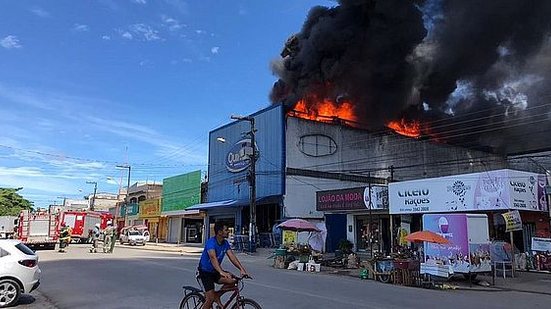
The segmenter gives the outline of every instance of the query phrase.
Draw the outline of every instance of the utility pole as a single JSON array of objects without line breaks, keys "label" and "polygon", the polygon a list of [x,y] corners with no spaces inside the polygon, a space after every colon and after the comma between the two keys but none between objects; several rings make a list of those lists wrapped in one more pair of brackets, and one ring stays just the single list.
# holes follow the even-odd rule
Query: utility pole
[{"label": "utility pole", "polygon": [[247,180],[248,179],[250,186],[250,207],[249,211],[250,215],[249,232],[249,252],[256,252],[256,164],[257,154],[255,142],[255,121],[254,117],[246,116],[247,117],[240,116],[236,116],[232,115],[231,118],[236,120],[247,121],[250,123],[250,130],[248,133],[251,138],[251,145],[252,151],[249,153],[250,163]]},{"label": "utility pole", "polygon": [[86,181],[87,184],[94,184],[94,191],[92,199],[90,206],[90,210],[94,211],[95,209],[95,202],[97,190],[97,182],[95,181]]},{"label": "utility pole", "polygon": [[372,197],[371,190],[372,192],[371,181],[371,174],[372,173],[368,172],[368,182],[369,202],[369,231],[370,251],[370,257],[373,258],[373,234],[372,236],[373,230],[372,209]]},{"label": "utility pole", "polygon": [[115,167],[122,169],[128,169],[127,184],[127,191],[125,197],[125,206],[124,221],[124,225],[126,225],[128,213],[129,199],[129,190],[130,184],[131,170],[131,166],[128,164],[124,165],[118,165]]}]

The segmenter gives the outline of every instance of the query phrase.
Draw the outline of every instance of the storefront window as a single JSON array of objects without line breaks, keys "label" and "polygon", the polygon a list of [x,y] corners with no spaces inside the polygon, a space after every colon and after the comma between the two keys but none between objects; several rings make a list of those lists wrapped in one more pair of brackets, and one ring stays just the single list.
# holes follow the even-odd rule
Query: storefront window
[{"label": "storefront window", "polygon": [[380,234],[378,220],[377,218],[373,218],[370,220],[369,216],[356,216],[356,247],[358,251],[365,251],[370,250],[372,245],[374,251],[380,251],[379,242]]}]

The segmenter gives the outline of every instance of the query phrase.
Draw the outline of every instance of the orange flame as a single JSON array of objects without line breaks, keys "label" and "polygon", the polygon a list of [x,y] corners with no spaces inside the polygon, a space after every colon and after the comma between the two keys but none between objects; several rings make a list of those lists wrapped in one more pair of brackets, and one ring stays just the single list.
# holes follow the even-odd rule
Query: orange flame
[{"label": "orange flame", "polygon": [[421,127],[420,122],[416,120],[408,121],[405,118],[400,120],[395,120],[391,121],[386,125],[397,133],[406,136],[415,138],[419,138],[421,135]]},{"label": "orange flame", "polygon": [[336,103],[328,99],[324,99],[316,102],[307,104],[306,100],[303,99],[298,102],[290,113],[294,116],[301,118],[324,122],[332,122],[337,119],[340,119],[345,121],[356,122],[357,118],[354,112],[354,106],[349,102],[345,101],[341,103]]}]

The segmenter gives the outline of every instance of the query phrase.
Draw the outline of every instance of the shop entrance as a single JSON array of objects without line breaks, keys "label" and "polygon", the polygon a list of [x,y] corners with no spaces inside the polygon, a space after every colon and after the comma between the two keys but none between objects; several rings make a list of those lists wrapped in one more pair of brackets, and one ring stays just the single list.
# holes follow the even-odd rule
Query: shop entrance
[{"label": "shop entrance", "polygon": [[358,251],[370,252],[372,249],[374,253],[381,252],[390,253],[390,224],[388,216],[373,215],[371,218],[369,215],[361,215],[355,217],[356,225],[356,247]]},{"label": "shop entrance", "polygon": [[182,233],[181,238],[187,243],[203,243],[203,219],[182,219]]}]

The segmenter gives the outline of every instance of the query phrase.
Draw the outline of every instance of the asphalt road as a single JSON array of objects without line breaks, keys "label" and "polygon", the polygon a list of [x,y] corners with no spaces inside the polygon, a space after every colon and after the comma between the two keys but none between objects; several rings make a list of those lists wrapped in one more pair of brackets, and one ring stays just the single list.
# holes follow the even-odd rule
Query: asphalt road
[{"label": "asphalt road", "polygon": [[[51,251],[39,251],[40,265],[43,272],[42,284],[36,292],[23,298],[23,303],[17,308],[177,308],[182,296],[182,285],[197,285],[194,275],[199,256],[195,254],[185,254],[149,251],[126,248],[116,248],[115,254],[89,254],[86,247],[72,245],[68,253],[62,254]],[[255,279],[246,281],[243,294],[256,300],[265,308],[436,308],[549,308],[551,296],[536,294],[513,292],[491,292],[452,290],[442,291],[403,287],[366,280],[362,281],[353,277],[332,275],[321,273],[307,273],[275,269],[270,266],[270,261],[263,257],[240,254],[238,255]],[[227,269],[233,268],[226,260],[223,266]]]}]

